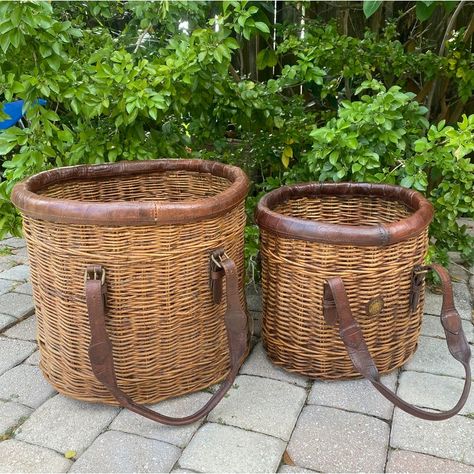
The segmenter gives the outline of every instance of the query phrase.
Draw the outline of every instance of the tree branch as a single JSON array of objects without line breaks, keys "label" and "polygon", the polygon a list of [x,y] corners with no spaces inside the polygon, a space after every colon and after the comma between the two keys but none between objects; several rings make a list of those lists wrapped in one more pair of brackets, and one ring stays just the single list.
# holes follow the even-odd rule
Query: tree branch
[{"label": "tree branch", "polygon": [[136,46],[133,52],[134,54],[137,53],[137,52],[147,33],[149,33],[149,32],[151,28],[151,23],[140,35],[137,40],[136,45]]},{"label": "tree branch", "polygon": [[229,71],[233,77],[236,82],[240,82],[241,80],[240,76],[237,73],[235,69],[232,65],[233,64],[229,64]]}]

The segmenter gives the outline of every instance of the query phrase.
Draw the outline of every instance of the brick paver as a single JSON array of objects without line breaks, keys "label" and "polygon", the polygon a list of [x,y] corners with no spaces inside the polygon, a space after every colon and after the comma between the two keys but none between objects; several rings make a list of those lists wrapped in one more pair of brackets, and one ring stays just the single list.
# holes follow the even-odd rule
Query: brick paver
[{"label": "brick paver", "polygon": [[[453,291],[455,299],[455,305],[462,319],[471,320],[472,312],[470,301],[469,289],[465,283],[453,283]],[[432,315],[439,316],[442,303],[442,295],[438,294],[434,294],[428,291],[427,291],[425,300],[424,313]]]},{"label": "brick paver", "polygon": [[395,409],[392,427],[391,438],[391,447],[408,450],[432,455],[442,458],[454,460],[462,463],[474,465],[474,452],[473,448],[474,420],[463,416],[457,416],[441,422],[431,422],[420,419],[416,419],[398,409]]},{"label": "brick paver", "polygon": [[80,454],[87,449],[94,440],[110,423],[118,412],[117,408],[72,400],[61,395],[57,395],[40,406],[22,426],[17,433],[16,438],[32,444],[36,444],[63,453],[70,451],[74,451]]},{"label": "brick paver", "polygon": [[13,327],[9,329],[5,332],[5,336],[17,339],[27,340],[32,341],[36,341],[36,320],[35,316],[31,316],[17,324]]},{"label": "brick paver", "polygon": [[22,282],[28,280],[29,276],[29,266],[25,264],[15,266],[8,270],[4,271],[0,274],[0,279],[12,280]]},{"label": "brick paver", "polygon": [[[406,371],[401,376],[399,382],[398,393],[402,398],[408,402],[416,405],[439,410],[447,410],[455,406],[462,392],[464,384],[464,380],[452,377],[442,376],[425,373]],[[474,413],[474,391],[471,391],[468,399],[460,414],[466,414]]]},{"label": "brick paver", "polygon": [[39,365],[40,359],[40,354],[38,350],[36,351],[23,362],[26,364],[35,365]]},{"label": "brick paver", "polygon": [[457,462],[409,451],[399,450],[394,450],[390,452],[386,468],[387,473],[468,473],[474,472],[473,466],[462,464]]},{"label": "brick paver", "polygon": [[209,420],[235,426],[246,429],[275,436],[284,440],[288,440],[295,425],[296,421],[305,401],[307,394],[303,388],[279,381],[257,377],[242,375],[237,377],[234,386],[228,392],[229,396],[223,399],[220,403],[209,415]]},{"label": "brick paver", "polygon": [[35,351],[36,345],[31,342],[5,338],[0,336],[0,375],[22,362],[24,360]]},{"label": "brick paver", "polygon": [[12,291],[15,286],[15,282],[10,280],[4,280],[0,279],[0,295],[2,295],[11,291]]},{"label": "brick paver", "polygon": [[276,472],[285,448],[285,443],[281,440],[264,434],[247,431],[234,427],[209,423],[200,428],[184,451],[178,463],[183,468],[201,472],[241,472],[246,473],[269,472]]},{"label": "brick paver", "polygon": [[16,318],[21,318],[28,315],[32,314],[34,310],[33,300],[30,296],[13,292],[9,292],[4,294],[0,296],[0,306],[2,313],[12,316]]},{"label": "brick paver", "polygon": [[27,282],[25,283],[21,283],[14,287],[14,292],[29,295],[31,296],[33,293],[32,287],[31,283]]},{"label": "brick paver", "polygon": [[67,472],[72,463],[63,456],[51,450],[15,440],[8,440],[0,444],[0,473],[52,473]]},{"label": "brick paver", "polygon": [[[189,426],[172,427],[155,423],[128,411],[108,406],[77,401],[58,395],[42,376],[38,366],[40,357],[36,342],[36,319],[33,315],[32,285],[25,280],[29,274],[24,240],[12,238],[0,243],[0,248],[8,246],[13,254],[0,257],[0,472],[232,472],[274,472],[291,473],[338,472],[474,472],[474,394],[470,398],[459,416],[443,422],[425,422],[393,409],[370,384],[362,380],[328,382],[312,381],[274,366],[267,357],[259,340],[262,304],[259,288],[247,286],[248,308],[255,325],[256,345],[242,368],[233,388],[207,418]],[[424,318],[418,350],[402,370],[383,377],[384,383],[410,402],[426,408],[445,410],[454,404],[462,388],[463,369],[448,353],[439,319],[441,296],[427,292]],[[155,404],[152,408],[171,416],[185,416],[197,410],[212,396],[207,390]],[[461,269],[455,274],[465,279],[454,284],[456,304],[464,320],[463,326],[469,341],[474,341],[470,292],[474,295],[474,276],[471,289],[467,285],[469,273]],[[66,459],[65,451],[72,451],[72,460]]]},{"label": "brick paver", "polygon": [[[444,340],[445,338],[445,334],[442,326],[441,321],[439,316],[435,316],[424,314],[421,330],[421,334],[427,336],[440,338]],[[462,320],[462,326],[468,342],[473,343],[474,341],[474,325],[470,321],[466,320]]]},{"label": "brick paver", "polygon": [[[420,372],[425,372],[440,375],[452,376],[461,378],[464,377],[464,367],[455,359],[451,355],[444,340],[437,338],[422,336],[419,339],[418,349],[412,359],[405,365],[405,369]],[[472,358],[471,360],[471,367],[474,367]]]},{"label": "brick paver", "polygon": [[182,451],[176,447],[166,443],[141,437],[131,434],[115,431],[107,431],[99,436],[85,452],[75,463],[70,471],[76,473],[89,472],[93,473],[102,472],[139,473],[156,473],[169,472],[175,464]]},{"label": "brick paver", "polygon": [[253,348],[252,352],[243,365],[240,372],[241,374],[256,375],[262,377],[269,378],[305,387],[308,385],[308,378],[286,371],[272,363],[264,351],[261,341]]},{"label": "brick paver", "polygon": [[288,446],[288,454],[296,465],[322,472],[379,472],[383,471],[386,459],[389,437],[389,425],[385,422],[373,417],[332,408],[315,406],[306,406],[302,412]]},{"label": "brick paver", "polygon": [[12,316],[7,315],[3,314],[0,314],[0,331],[12,325],[16,320],[17,319]]},{"label": "brick paver", "polygon": [[0,376],[0,399],[9,400],[17,402],[32,408],[37,408],[57,392],[54,389],[44,378],[41,373],[39,368],[32,365],[22,364],[11,369]]},{"label": "brick paver", "polygon": [[[309,404],[328,406],[375,416],[386,419],[390,419],[393,412],[393,405],[374,389],[370,382],[363,380],[353,380],[349,381],[316,381],[313,385],[308,400]],[[382,381],[390,390],[395,390],[397,379],[397,371],[395,373],[382,377]]]},{"label": "brick paver", "polygon": [[[123,410],[112,423],[110,427],[112,429],[123,431],[166,442],[181,447],[185,447],[199,427],[202,421],[199,421],[190,425],[180,426],[179,427],[160,424],[144,418],[127,410]],[[150,407],[158,412],[169,416],[182,417],[193,413],[203,406],[211,398],[211,394],[202,392],[198,392],[162,402]]]},{"label": "brick paver", "polygon": [[4,435],[8,431],[13,429],[31,414],[32,409],[20,404],[15,402],[5,401],[0,401],[0,435]]}]

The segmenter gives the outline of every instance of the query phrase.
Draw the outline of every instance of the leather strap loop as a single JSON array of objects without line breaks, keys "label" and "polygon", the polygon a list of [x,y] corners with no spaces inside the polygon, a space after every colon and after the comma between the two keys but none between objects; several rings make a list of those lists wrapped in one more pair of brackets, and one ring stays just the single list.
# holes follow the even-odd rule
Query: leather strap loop
[{"label": "leather strap loop", "polygon": [[471,351],[463,331],[460,317],[454,306],[452,287],[448,272],[441,265],[433,264],[423,268],[434,270],[439,276],[441,280],[443,293],[443,300],[441,314],[441,322],[444,329],[449,350],[453,357],[463,365],[465,372],[465,381],[463,390],[459,400],[452,409],[442,412],[431,412],[420,409],[403,400],[381,383],[379,373],[366,344],[360,327],[352,315],[349,302],[342,279],[338,277],[328,279],[327,284],[329,291],[325,293],[325,301],[331,292],[338,318],[340,335],[350,358],[356,370],[373,384],[379,392],[396,406],[410,414],[423,419],[437,421],[448,419],[458,413],[464,405],[469,395],[471,383],[471,374],[470,363]]},{"label": "leather strap loop", "polygon": [[[220,263],[226,279],[226,291],[227,307],[224,319],[228,340],[230,356],[230,371],[218,390],[201,409],[191,415],[181,418],[170,417],[157,413],[142,405],[137,404],[118,387],[114,365],[112,344],[106,330],[105,311],[105,301],[106,285],[100,278],[94,279],[86,278],[85,285],[86,298],[91,334],[89,354],[92,370],[97,379],[102,383],[122,406],[130,410],[154,421],[169,425],[178,426],[192,423],[207,415],[220,401],[232,385],[245,355],[247,348],[247,317],[240,302],[238,280],[238,272],[235,264],[230,258],[223,258]],[[99,266],[92,266],[86,272],[86,276],[92,272],[100,274],[104,270]]]}]

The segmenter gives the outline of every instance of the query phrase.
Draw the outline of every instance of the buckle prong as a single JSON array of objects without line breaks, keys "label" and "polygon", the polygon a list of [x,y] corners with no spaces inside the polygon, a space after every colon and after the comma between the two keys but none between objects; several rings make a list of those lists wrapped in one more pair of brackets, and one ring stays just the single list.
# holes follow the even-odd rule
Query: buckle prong
[{"label": "buckle prong", "polygon": [[219,268],[222,268],[221,262],[225,259],[229,259],[230,258],[226,252],[221,253],[223,254],[218,255],[218,259],[220,260],[217,260],[215,255],[213,254],[211,254],[211,259],[214,264]]},{"label": "buckle prong", "polygon": [[104,268],[101,268],[100,272],[96,267],[91,268],[89,267],[85,269],[84,280],[85,283],[88,280],[100,280],[102,285],[104,285],[105,284],[106,272]]}]

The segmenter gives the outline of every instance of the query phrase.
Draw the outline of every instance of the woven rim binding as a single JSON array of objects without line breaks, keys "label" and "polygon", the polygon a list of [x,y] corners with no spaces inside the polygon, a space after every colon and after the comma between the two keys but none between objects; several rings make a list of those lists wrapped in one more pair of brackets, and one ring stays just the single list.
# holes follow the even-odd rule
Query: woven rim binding
[{"label": "woven rim binding", "polygon": [[[433,205],[419,192],[398,186],[381,184],[355,183],[309,183],[281,187],[265,195],[258,204],[255,216],[259,226],[268,231],[286,238],[333,244],[367,246],[386,246],[409,239],[417,235],[430,224],[433,217]],[[292,217],[280,214],[272,210],[279,204],[294,199],[323,196],[358,196],[365,197],[372,196],[403,203],[414,212],[408,217],[392,223],[372,226],[357,226],[319,222]]]},{"label": "woven rim binding", "polygon": [[[19,183],[13,188],[11,199],[14,205],[26,216],[51,222],[100,225],[130,225],[175,224],[188,223],[223,215],[239,203],[246,196],[248,189],[248,178],[240,168],[212,161],[171,159],[160,159],[132,162],[126,161],[110,164],[72,166],[54,169],[37,174]],[[141,201],[90,202],[52,198],[36,193],[49,185],[70,181],[98,179],[131,175],[145,174],[159,171],[185,171],[205,173],[228,179],[231,183],[227,189],[211,197],[175,202]]]}]

